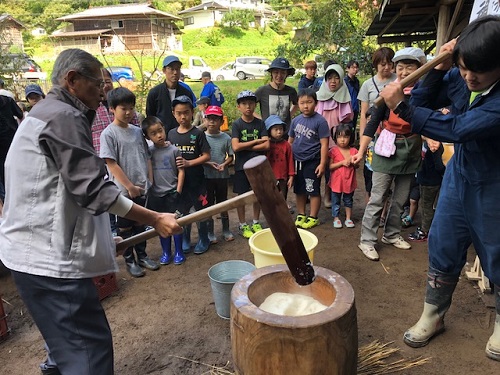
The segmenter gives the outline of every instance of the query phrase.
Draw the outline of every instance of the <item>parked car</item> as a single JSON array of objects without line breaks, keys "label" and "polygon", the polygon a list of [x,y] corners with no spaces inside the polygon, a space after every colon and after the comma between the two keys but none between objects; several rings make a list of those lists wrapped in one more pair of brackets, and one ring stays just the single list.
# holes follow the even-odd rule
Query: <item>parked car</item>
[{"label": "parked car", "polygon": [[133,81],[135,80],[135,76],[133,71],[132,68],[125,66],[114,66],[106,68],[111,72],[112,79],[114,82],[118,82],[121,80]]},{"label": "parked car", "polygon": [[269,59],[263,57],[251,56],[245,56],[243,57],[237,57],[234,65],[234,69],[235,75],[238,79],[243,80],[249,78],[260,78],[266,76],[266,71],[271,63]]},{"label": "parked car", "polygon": [[213,70],[211,74],[213,80],[219,81],[224,80],[236,80],[237,78],[234,73],[234,62],[229,62],[225,64],[221,67],[221,68]]},{"label": "parked car", "polygon": [[185,77],[194,80],[201,80],[201,74],[205,71],[211,72],[211,68],[201,57],[195,56],[190,56],[188,60],[188,64],[182,65],[181,70]]},{"label": "parked car", "polygon": [[11,53],[13,54],[7,54],[2,60],[2,66],[0,69],[0,73],[5,77],[16,77],[24,79],[35,80],[45,80],[47,76],[46,72],[43,72],[40,66],[30,57],[26,54],[22,53],[17,54]]}]

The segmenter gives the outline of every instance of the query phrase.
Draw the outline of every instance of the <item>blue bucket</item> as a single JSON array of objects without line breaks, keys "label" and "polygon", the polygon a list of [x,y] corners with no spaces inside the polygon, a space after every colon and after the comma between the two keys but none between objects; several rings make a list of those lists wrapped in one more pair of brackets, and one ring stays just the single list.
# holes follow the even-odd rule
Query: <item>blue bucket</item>
[{"label": "blue bucket", "polygon": [[208,274],[210,281],[217,314],[222,318],[226,319],[230,319],[230,301],[231,291],[235,283],[241,279],[244,276],[255,270],[255,266],[249,262],[238,260],[230,260],[228,261],[220,262],[210,268]]}]

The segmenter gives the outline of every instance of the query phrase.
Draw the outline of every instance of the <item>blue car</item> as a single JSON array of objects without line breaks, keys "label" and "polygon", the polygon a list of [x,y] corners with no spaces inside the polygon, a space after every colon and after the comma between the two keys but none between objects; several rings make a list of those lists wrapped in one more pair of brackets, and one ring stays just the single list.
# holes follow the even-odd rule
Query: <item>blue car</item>
[{"label": "blue car", "polygon": [[112,67],[108,67],[107,69],[111,72],[112,78],[113,81],[117,82],[123,79],[133,81],[135,80],[135,77],[132,68],[124,66],[114,66]]}]

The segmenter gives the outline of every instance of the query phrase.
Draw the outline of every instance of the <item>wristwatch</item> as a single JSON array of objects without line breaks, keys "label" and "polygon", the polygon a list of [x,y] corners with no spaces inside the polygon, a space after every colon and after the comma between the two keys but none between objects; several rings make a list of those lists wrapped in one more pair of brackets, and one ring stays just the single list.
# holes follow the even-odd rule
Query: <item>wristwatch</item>
[{"label": "wristwatch", "polygon": [[408,105],[404,102],[406,101],[400,101],[397,105],[393,111],[396,115],[398,115],[405,110],[408,109]]}]

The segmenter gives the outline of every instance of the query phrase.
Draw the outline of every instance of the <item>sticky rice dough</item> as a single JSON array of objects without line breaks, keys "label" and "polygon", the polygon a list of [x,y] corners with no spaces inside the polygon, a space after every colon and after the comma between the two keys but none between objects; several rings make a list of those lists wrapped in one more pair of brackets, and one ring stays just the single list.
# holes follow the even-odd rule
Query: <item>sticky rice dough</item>
[{"label": "sticky rice dough", "polygon": [[268,296],[265,300],[259,307],[261,309],[267,312],[279,315],[290,316],[302,316],[316,313],[325,310],[327,307],[315,299],[308,296],[297,294],[276,292]]}]

